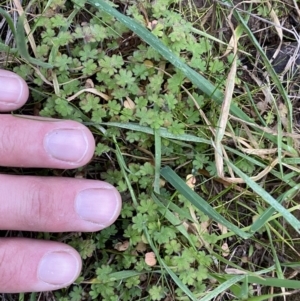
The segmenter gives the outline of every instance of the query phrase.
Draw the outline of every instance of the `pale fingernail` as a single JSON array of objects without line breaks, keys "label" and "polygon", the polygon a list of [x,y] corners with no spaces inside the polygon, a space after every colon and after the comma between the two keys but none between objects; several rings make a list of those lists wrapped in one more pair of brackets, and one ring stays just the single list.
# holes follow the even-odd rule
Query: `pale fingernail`
[{"label": "pale fingernail", "polygon": [[80,192],[77,196],[75,202],[75,209],[78,215],[84,220],[94,223],[99,224],[100,227],[104,228],[110,225],[114,222],[118,215],[120,210],[120,197],[118,192],[114,189],[87,189]]},{"label": "pale fingernail", "polygon": [[77,276],[78,276],[79,272],[80,263],[76,257],[65,251],[59,252],[54,252],[44,255],[39,264],[38,269],[38,278],[43,281],[49,284],[56,285],[62,285],[71,283],[76,280]]},{"label": "pale fingernail", "polygon": [[9,77],[5,76],[5,77],[0,76],[0,101],[1,103],[10,104],[17,104],[21,98],[23,93],[24,85],[21,79],[17,77]]},{"label": "pale fingernail", "polygon": [[82,130],[76,129],[57,129],[52,131],[45,136],[44,143],[45,148],[48,154],[54,158],[63,161],[71,163],[79,163],[85,156],[88,150],[88,142],[87,138]]}]

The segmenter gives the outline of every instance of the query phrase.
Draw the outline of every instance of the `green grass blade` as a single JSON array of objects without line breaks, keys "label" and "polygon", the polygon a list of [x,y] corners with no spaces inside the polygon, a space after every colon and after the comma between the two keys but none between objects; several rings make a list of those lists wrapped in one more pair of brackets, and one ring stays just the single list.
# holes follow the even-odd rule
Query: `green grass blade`
[{"label": "green grass blade", "polygon": [[273,256],[273,261],[274,259],[276,270],[275,268],[277,278],[282,279],[284,279],[284,274],[281,267],[279,259],[277,255],[278,254],[278,250],[274,247],[272,235],[270,229],[270,228],[267,224],[265,228],[266,229],[269,239],[269,243]]},{"label": "green grass blade", "polygon": [[[157,131],[159,131],[159,135],[163,138],[178,140],[192,142],[204,143],[210,145],[211,145],[211,141],[206,139],[200,138],[193,135],[188,134],[176,135],[171,133],[165,128],[161,128]],[[154,135],[154,129],[134,123],[124,123],[112,122],[108,122],[106,123],[100,123],[100,124],[108,126],[112,126],[116,127],[130,130],[135,131],[137,131],[149,134]],[[93,124],[94,126],[94,123],[85,123],[86,125]]]},{"label": "green grass blade", "polygon": [[28,301],[33,301],[37,300],[37,294],[38,293],[34,292],[30,294],[30,300]]},{"label": "green grass blade", "polygon": [[3,17],[7,20],[6,21],[9,27],[12,32],[12,33],[16,38],[16,30],[14,24],[14,23],[11,17],[6,11],[1,8],[0,9],[0,14],[4,16]]},{"label": "green grass blade", "polygon": [[126,172],[127,168],[127,167],[123,158],[121,151],[119,147],[116,139],[114,135],[113,138],[115,144],[116,150],[116,156],[124,178],[126,182],[127,186],[133,201],[135,208],[138,206],[137,198],[136,198],[134,190],[128,177]]},{"label": "green grass blade", "polygon": [[[282,279],[267,277],[247,275],[249,284],[250,283],[254,283],[262,285],[265,287],[267,286],[274,287],[279,287],[279,288],[283,287],[291,289],[300,289],[300,281],[294,280]],[[218,277],[223,277],[221,278],[229,279],[236,276],[228,274],[217,274],[215,279],[218,279]],[[210,276],[215,277],[213,273],[212,275]]]},{"label": "green grass blade", "polygon": [[[195,222],[193,218],[191,217],[190,213],[186,212],[183,208],[181,208],[174,203],[173,204],[172,200],[168,200],[164,198],[160,195],[154,195],[154,196],[164,208],[172,210],[174,212],[175,212],[181,217],[193,223],[194,222]],[[182,222],[181,220],[180,222]],[[154,200],[155,202],[155,199]]]},{"label": "green grass blade", "polygon": [[281,263],[281,266],[285,267],[289,267],[299,271],[300,269],[300,262],[289,262],[285,263]]},{"label": "green grass blade", "polygon": [[158,209],[161,214],[174,226],[178,229],[178,230],[189,242],[192,247],[196,250],[196,248],[188,233],[186,229],[182,224],[182,221],[173,214],[169,209],[165,207],[163,203],[161,203],[159,199],[153,194],[152,193],[152,198],[154,201],[159,207]]},{"label": "green grass blade", "polygon": [[[274,168],[269,172],[279,179],[287,184],[291,187],[295,186],[297,183],[292,179],[299,174],[296,173],[296,172],[287,173],[283,175],[279,172],[274,169],[276,168]],[[240,157],[250,162],[255,165],[260,167],[264,169],[265,168],[268,166],[257,160],[256,159],[237,150],[229,147],[225,145],[224,148],[229,151],[233,154],[235,154]]]},{"label": "green grass blade", "polygon": [[[229,161],[225,159],[228,164],[237,175],[244,180],[247,185],[253,189],[253,190],[257,195],[261,196],[263,200],[264,200],[283,216],[290,225],[299,233],[300,233],[300,223],[297,218],[296,218],[268,193],[259,185],[249,177],[240,170],[233,164]],[[264,224],[260,216],[257,220],[250,228],[250,232],[252,232],[256,231],[263,226],[264,226]]]},{"label": "green grass blade", "polygon": [[243,231],[233,224],[228,221],[209,205],[207,202],[191,189],[187,185],[171,168],[167,166],[161,170],[161,175],[175,188],[186,198],[197,208],[205,214],[214,220],[222,224],[232,231],[237,235],[245,239],[249,238],[251,235]]},{"label": "green grass blade", "polygon": [[267,125],[264,119],[261,115],[253,98],[249,88],[247,84],[248,83],[244,83],[245,91],[246,89],[248,100],[249,98],[251,105],[251,109],[252,107],[256,115],[256,118],[258,118],[263,126],[266,127],[267,127]]},{"label": "green grass blade", "polygon": [[[259,225],[257,220],[252,225],[251,227],[252,231],[256,232],[260,228],[261,224],[266,224],[271,216],[275,213],[276,210],[272,207],[270,207],[264,211],[261,215],[259,219]],[[297,194],[300,188],[300,184],[297,184],[289,190],[277,198],[278,203],[280,204],[284,201],[291,198],[296,194]]]},{"label": "green grass blade", "polygon": [[[282,296],[283,294],[272,294],[256,296],[248,298],[248,295],[243,295],[243,287],[241,286],[245,285],[245,281],[242,285],[236,284],[233,285],[229,288],[230,290],[234,295],[236,299],[235,300],[259,301],[266,300],[269,298],[278,296]],[[213,274],[213,276],[218,282],[223,283],[229,278],[227,277],[229,276],[225,275],[225,278],[223,274],[222,276]],[[249,277],[246,277],[247,281],[248,284],[249,282]]]},{"label": "green grass blade", "polygon": [[154,188],[154,192],[159,194],[160,192],[160,177],[161,159],[161,138],[159,128],[157,131],[156,129],[154,133],[155,141],[155,169]]},{"label": "green grass blade", "polygon": [[258,277],[253,276],[249,276],[248,280],[249,280],[250,283],[254,283],[259,284],[266,286],[283,287],[293,289],[300,289],[300,281],[295,280],[291,280],[274,278],[266,278],[262,279]]},{"label": "green grass blade", "polygon": [[[272,300],[276,297],[283,296],[286,294],[267,294],[269,295],[264,295],[252,297],[247,299],[247,301],[259,301],[268,300]],[[288,296],[288,293],[287,294]]]},{"label": "green grass blade", "polygon": [[218,286],[218,287],[209,293],[204,297],[199,300],[200,301],[208,301],[212,299],[225,291],[238,282],[242,281],[245,277],[248,277],[245,275],[236,275]]},{"label": "green grass blade", "polygon": [[24,15],[23,15],[19,17],[16,28],[16,34],[15,36],[17,44],[17,48],[20,56],[24,59],[30,63],[34,64],[47,69],[52,68],[54,67],[51,64],[43,62],[37,59],[31,57],[28,52],[26,44],[24,26]]},{"label": "green grass blade", "polygon": [[[106,278],[100,279],[96,278],[89,281],[88,282],[92,284],[99,284],[108,283],[114,281],[121,281],[126,279],[129,278],[145,274],[149,273],[149,271],[141,271],[141,272],[133,270],[126,270],[122,271],[115,272],[108,274]],[[151,273],[155,273],[155,271],[151,271]],[[156,273],[160,273],[159,271]]]}]

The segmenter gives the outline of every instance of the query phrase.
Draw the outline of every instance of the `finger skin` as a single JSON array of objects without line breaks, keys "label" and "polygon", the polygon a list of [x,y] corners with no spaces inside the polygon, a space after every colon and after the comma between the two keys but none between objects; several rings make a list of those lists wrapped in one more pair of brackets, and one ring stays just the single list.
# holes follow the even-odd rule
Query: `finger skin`
[{"label": "finger skin", "polygon": [[[0,175],[0,229],[38,231],[55,232],[78,231],[97,231],[106,227],[113,223],[121,211],[121,199],[119,193],[110,185],[105,182],[80,179],[31,177]],[[91,133],[85,126],[73,121],[43,120],[33,120],[33,117],[17,117],[9,115],[0,115],[0,166],[63,168],[64,169],[80,167],[89,162],[93,155],[95,147],[95,142]],[[0,238],[0,292],[7,293],[46,291],[57,289],[67,286],[74,282],[79,275],[81,268],[81,260],[79,255],[73,248],[57,242],[15,238]],[[0,111],[7,112],[20,108],[27,100],[29,91],[25,81],[12,72],[0,70]]]},{"label": "finger skin", "polygon": [[[48,120],[44,121],[40,120],[34,120],[27,118],[17,117],[9,115],[0,115],[0,165],[12,167],[40,167],[68,169],[72,168],[76,168],[84,165],[90,161],[93,155],[95,147],[95,143],[92,133],[83,125],[74,121]],[[49,136],[54,133],[55,134],[61,130],[65,131],[80,133],[80,138],[78,142],[76,139],[71,140],[65,139],[59,142],[62,145],[60,151],[62,155],[75,153],[80,150],[80,156],[75,161],[61,160],[51,154],[46,148],[46,143]]]},{"label": "finger skin", "polygon": [[0,70],[0,111],[5,112],[15,110],[19,108],[24,105],[28,98],[29,94],[29,90],[27,85],[25,81],[19,76],[12,72],[4,70]]},{"label": "finger skin", "polygon": [[[49,232],[88,231],[98,231],[112,224],[117,218],[121,209],[121,197],[117,190],[110,184],[100,181],[81,179],[50,177],[44,178],[40,177],[26,176],[0,175],[0,216],[5,217],[0,219],[0,229],[5,230],[20,230]],[[92,217],[87,216],[86,210],[91,209]],[[92,191],[91,201],[87,192]]]},{"label": "finger skin", "polygon": [[[5,293],[36,292],[34,291],[49,291],[65,287],[73,283],[79,275],[82,266],[80,256],[74,249],[62,243],[49,241],[40,241],[31,239],[17,238],[0,238],[0,292]],[[66,253],[71,255],[74,263],[69,266],[62,264],[61,273],[65,267],[65,274],[71,274],[68,282],[62,284],[58,283],[51,284],[44,281],[39,276],[39,271],[41,267],[44,256],[53,253],[53,252],[57,254]]]}]

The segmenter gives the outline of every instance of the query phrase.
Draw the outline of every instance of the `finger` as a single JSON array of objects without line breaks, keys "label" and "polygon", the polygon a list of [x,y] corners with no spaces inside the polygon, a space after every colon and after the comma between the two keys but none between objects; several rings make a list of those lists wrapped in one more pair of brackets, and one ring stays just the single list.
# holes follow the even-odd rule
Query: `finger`
[{"label": "finger", "polygon": [[28,87],[25,81],[19,76],[12,72],[4,70],[0,70],[0,111],[11,111],[19,108],[24,105],[28,98],[29,92]]},{"label": "finger", "polygon": [[95,146],[95,142],[92,134],[86,127],[79,123],[74,121],[48,120],[35,120],[31,118],[19,117],[8,115],[2,115],[0,118],[0,165],[4,166],[27,167],[38,167],[59,168],[66,169],[79,167],[89,162],[93,155]]},{"label": "finger", "polygon": [[16,238],[0,238],[0,292],[5,293],[36,292],[34,291],[48,291],[58,289],[72,284],[80,274],[81,266],[81,260],[79,254],[72,248],[61,243],[49,241],[39,241],[30,239]]},{"label": "finger", "polygon": [[98,231],[110,225],[115,221],[119,214],[121,209],[121,197],[117,190],[110,184],[100,181],[81,179],[46,177],[48,178],[24,176],[0,175],[0,217],[0,229],[50,232],[85,231]]}]

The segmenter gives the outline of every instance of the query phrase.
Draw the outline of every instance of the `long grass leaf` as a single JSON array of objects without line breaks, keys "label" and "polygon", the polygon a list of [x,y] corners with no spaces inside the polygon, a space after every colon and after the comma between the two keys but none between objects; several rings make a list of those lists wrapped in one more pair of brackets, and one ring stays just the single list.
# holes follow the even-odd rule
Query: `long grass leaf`
[{"label": "long grass leaf", "polygon": [[123,158],[122,155],[121,151],[119,147],[116,139],[114,135],[113,138],[115,144],[116,150],[116,156],[120,167],[124,178],[125,180],[129,191],[135,207],[139,206],[138,205],[137,198],[136,198],[134,190],[128,177],[126,172],[127,168],[127,167]]},{"label": "long grass leaf", "polygon": [[198,300],[201,301],[208,301],[212,299],[225,291],[236,283],[241,281],[247,276],[245,275],[236,275],[218,286],[218,287],[209,293],[204,297]]},{"label": "long grass leaf", "polygon": [[160,188],[160,177],[161,159],[161,138],[159,129],[158,129],[154,131],[155,143],[155,168],[154,187],[154,192],[159,194]]},{"label": "long grass leaf", "polygon": [[12,32],[13,35],[16,36],[16,31],[13,20],[9,14],[4,10],[1,7],[0,10],[0,14],[4,16],[3,17],[7,20],[6,21],[9,27]]},{"label": "long grass leaf", "polygon": [[205,214],[214,220],[222,224],[232,231],[237,235],[245,239],[249,238],[251,235],[243,231],[233,224],[228,221],[222,216],[211,206],[207,202],[191,189],[187,185],[170,167],[166,166],[161,171],[161,175],[175,188],[187,199],[197,208]]},{"label": "long grass leaf", "polygon": [[172,225],[176,227],[181,234],[187,239],[192,247],[196,250],[196,248],[188,233],[186,229],[183,225],[181,220],[172,213],[169,209],[165,207],[163,203],[161,203],[159,199],[153,194],[152,193],[152,198],[154,201],[159,207],[159,209],[158,209],[160,212]]},{"label": "long grass leaf", "polygon": [[[267,192],[259,185],[255,182],[249,177],[240,170],[233,164],[228,160],[225,159],[227,163],[239,177],[243,179],[248,186],[252,188],[255,193],[262,197],[263,201],[264,200],[283,216],[290,225],[299,233],[300,233],[300,223],[298,219],[294,216],[287,210],[276,200]],[[261,219],[259,217],[256,224],[257,227],[261,227],[264,225]],[[250,232],[252,230],[253,232],[253,228],[250,228]]]},{"label": "long grass leaf", "polygon": [[17,23],[16,32],[15,38],[16,38],[18,52],[21,57],[30,63],[40,66],[47,69],[48,68],[54,68],[51,64],[43,62],[37,59],[31,57],[28,52],[26,44],[24,26],[24,15],[23,15],[21,16],[20,16]]},{"label": "long grass leaf", "polygon": [[[267,286],[274,287],[279,287],[279,288],[283,287],[291,289],[300,289],[300,281],[295,280],[281,279],[269,277],[266,277],[247,275],[249,283],[254,283],[262,285],[265,287]],[[218,274],[217,273],[216,278],[221,277],[227,279],[234,277],[233,275],[228,274],[224,274],[220,275]],[[212,275],[210,276],[215,277],[213,273]]]},{"label": "long grass leaf", "polygon": [[[255,232],[259,230],[261,226],[261,224],[263,225],[267,223],[269,219],[274,213],[276,211],[274,207],[270,207],[264,211],[261,215],[259,219],[254,222],[251,227],[251,231]],[[277,198],[278,203],[280,204],[284,201],[291,198],[296,194],[297,194],[300,188],[300,184],[297,184],[289,190]]]},{"label": "long grass leaf", "polygon": [[[209,140],[194,136],[194,135],[187,134],[177,135],[171,133],[165,128],[161,128],[157,131],[159,131],[159,135],[163,138],[192,142],[204,143],[210,145],[211,145],[211,141]],[[112,126],[116,127],[130,130],[137,131],[149,134],[154,135],[154,129],[134,123],[124,123],[112,122],[109,122],[105,123],[100,123],[100,124],[108,126]],[[95,123],[85,123],[86,125],[93,124]]]},{"label": "long grass leaf", "polygon": [[289,293],[285,293],[287,294],[271,294],[256,296],[248,298],[247,301],[257,301],[270,300],[274,300],[275,297],[283,296],[285,295],[289,295]]},{"label": "long grass leaf", "polygon": [[295,280],[291,280],[274,278],[266,278],[262,279],[258,277],[253,276],[249,276],[249,282],[252,283],[260,284],[266,286],[283,287],[291,289],[300,289],[300,281]]}]

